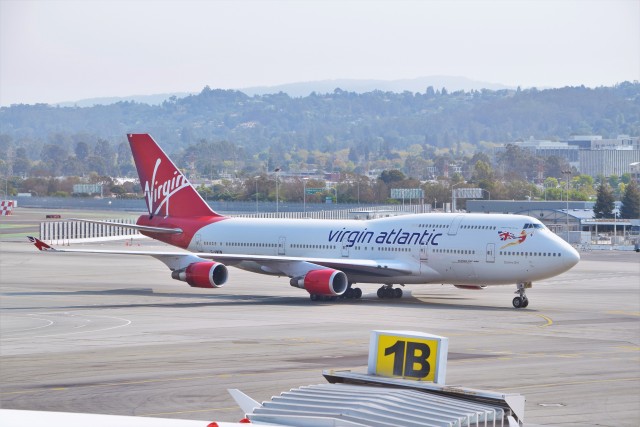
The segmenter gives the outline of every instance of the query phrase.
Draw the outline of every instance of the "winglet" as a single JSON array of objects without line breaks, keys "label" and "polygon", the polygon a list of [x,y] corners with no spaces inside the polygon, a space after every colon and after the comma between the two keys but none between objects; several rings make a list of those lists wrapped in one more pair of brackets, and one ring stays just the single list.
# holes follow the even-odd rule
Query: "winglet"
[{"label": "winglet", "polygon": [[35,245],[38,250],[43,251],[55,251],[57,250],[44,242],[34,237],[30,236],[28,236],[29,241]]}]

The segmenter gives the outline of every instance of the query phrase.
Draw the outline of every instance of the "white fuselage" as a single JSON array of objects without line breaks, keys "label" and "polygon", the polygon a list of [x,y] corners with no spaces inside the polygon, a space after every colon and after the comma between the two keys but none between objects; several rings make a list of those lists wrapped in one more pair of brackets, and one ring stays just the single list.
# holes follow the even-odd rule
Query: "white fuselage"
[{"label": "white fuselage", "polygon": [[[192,251],[225,254],[241,254],[308,259],[336,259],[348,264],[350,260],[370,260],[402,267],[403,273],[394,275],[363,272],[357,269],[344,268],[350,282],[375,283],[444,283],[466,285],[488,285],[525,283],[551,277],[568,270],[578,262],[580,256],[572,247],[533,218],[519,215],[501,215],[433,213],[368,220],[311,220],[230,218],[202,227],[194,236],[188,248]],[[238,262],[237,267],[265,274],[281,274],[276,270],[250,262]]]}]

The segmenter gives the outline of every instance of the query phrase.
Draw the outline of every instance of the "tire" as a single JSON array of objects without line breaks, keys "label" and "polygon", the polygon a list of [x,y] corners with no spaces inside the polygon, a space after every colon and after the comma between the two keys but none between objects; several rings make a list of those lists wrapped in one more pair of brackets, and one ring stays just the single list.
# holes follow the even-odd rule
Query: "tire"
[{"label": "tire", "polygon": [[385,288],[384,290],[384,294],[385,298],[393,298],[394,296],[394,289],[392,288]]},{"label": "tire", "polygon": [[379,288],[377,291],[377,297],[381,299],[385,297],[384,288]]},{"label": "tire", "polygon": [[394,294],[394,298],[401,298],[403,294],[403,290],[399,288],[396,288],[393,290]]},{"label": "tire", "polygon": [[529,304],[529,300],[526,298],[524,298],[524,301],[522,305],[522,308],[526,308]]},{"label": "tire", "polygon": [[523,305],[523,299],[520,297],[515,297],[512,301],[514,308],[521,308]]},{"label": "tire", "polygon": [[316,294],[310,294],[310,297],[311,301],[317,301],[318,299],[318,295]]},{"label": "tire", "polygon": [[354,298],[359,299],[362,297],[362,290],[359,288],[355,288],[354,291]]},{"label": "tire", "polygon": [[352,288],[348,288],[343,295],[345,298],[350,299],[354,298],[355,296],[355,290]]}]

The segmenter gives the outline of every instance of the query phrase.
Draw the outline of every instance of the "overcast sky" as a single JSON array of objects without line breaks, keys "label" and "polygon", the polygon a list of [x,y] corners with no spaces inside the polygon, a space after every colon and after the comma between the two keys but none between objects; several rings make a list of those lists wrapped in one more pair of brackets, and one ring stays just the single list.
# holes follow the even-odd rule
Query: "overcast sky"
[{"label": "overcast sky", "polygon": [[438,75],[462,76],[477,80],[523,87],[559,87],[569,85],[606,86],[627,80],[640,80],[640,0],[430,1],[267,1],[174,1],[132,0],[122,1],[0,0],[0,104],[73,101],[87,98],[177,92],[198,92],[206,85],[215,88],[238,88],[340,78],[389,80]]}]

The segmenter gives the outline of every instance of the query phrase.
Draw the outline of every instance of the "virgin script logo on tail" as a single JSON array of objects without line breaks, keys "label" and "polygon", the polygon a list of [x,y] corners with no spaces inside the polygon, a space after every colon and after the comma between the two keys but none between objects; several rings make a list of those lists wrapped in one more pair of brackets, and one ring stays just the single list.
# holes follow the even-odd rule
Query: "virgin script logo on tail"
[{"label": "virgin script logo on tail", "polygon": [[165,181],[159,183],[156,178],[161,161],[159,157],[155,164],[151,181],[151,186],[148,180],[144,185],[144,189],[147,199],[147,204],[152,215],[157,215],[165,205],[164,215],[170,215],[170,200],[172,196],[182,189],[190,185],[186,178],[176,170],[173,171],[173,177],[166,178]]}]

